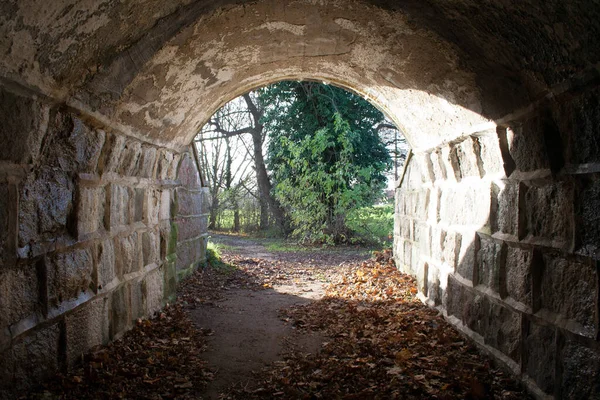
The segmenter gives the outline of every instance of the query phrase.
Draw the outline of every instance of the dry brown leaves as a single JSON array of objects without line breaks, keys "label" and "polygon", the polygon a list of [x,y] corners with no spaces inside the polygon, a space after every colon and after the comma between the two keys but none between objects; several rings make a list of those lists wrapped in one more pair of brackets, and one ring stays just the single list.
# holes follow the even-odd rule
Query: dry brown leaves
[{"label": "dry brown leaves", "polygon": [[68,375],[60,375],[27,397],[34,399],[196,399],[212,375],[201,357],[205,347],[205,332],[196,329],[180,305],[167,307],[155,318],[151,320],[140,320],[135,328],[125,334],[123,338],[107,346],[99,348],[85,356],[83,365]]},{"label": "dry brown leaves", "polygon": [[316,356],[293,352],[283,361],[267,370],[263,386],[250,392],[239,390],[231,392],[229,398],[355,399],[522,399],[527,397],[518,384],[497,369],[433,310],[423,305],[415,298],[416,288],[413,279],[398,272],[388,254],[379,253],[377,259],[343,269],[328,289],[327,295],[323,300],[281,311],[282,317],[300,329],[324,331],[330,339]]}]

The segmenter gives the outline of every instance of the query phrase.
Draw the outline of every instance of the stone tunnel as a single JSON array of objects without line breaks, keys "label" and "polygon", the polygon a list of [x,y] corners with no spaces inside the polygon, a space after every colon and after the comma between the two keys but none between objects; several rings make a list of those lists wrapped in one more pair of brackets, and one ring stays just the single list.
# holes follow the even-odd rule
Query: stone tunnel
[{"label": "stone tunnel", "polygon": [[138,318],[150,315],[174,297],[177,282],[203,263],[207,231],[205,194],[191,142],[205,121],[224,103],[254,88],[285,79],[312,79],[339,85],[362,95],[388,115],[405,133],[413,150],[396,189],[394,252],[398,268],[417,277],[420,297],[521,380],[537,398],[575,399],[600,398],[599,270],[600,234],[600,6],[594,0],[553,1],[395,0],[126,0],[4,0],[0,4],[0,395],[5,397],[74,364],[88,348],[119,338]]}]

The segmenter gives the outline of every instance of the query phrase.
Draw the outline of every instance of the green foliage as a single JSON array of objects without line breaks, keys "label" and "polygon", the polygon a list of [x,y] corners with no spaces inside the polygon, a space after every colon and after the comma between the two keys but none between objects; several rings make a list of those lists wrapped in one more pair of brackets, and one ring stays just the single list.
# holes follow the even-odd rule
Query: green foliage
[{"label": "green foliage", "polygon": [[374,244],[383,247],[389,247],[391,244],[391,239],[393,234],[394,208],[393,204],[385,204],[376,206],[359,208],[350,211],[346,220],[348,228],[352,230],[354,234],[353,236],[355,241],[361,241],[365,243]]},{"label": "green foliage", "polygon": [[348,242],[350,233],[346,221],[346,215],[353,210],[371,205],[382,196],[386,181],[385,172],[391,168],[391,159],[376,130],[376,126],[384,120],[384,115],[363,99],[336,87],[310,82],[281,82],[261,90],[260,98],[266,110],[261,121],[269,133],[268,162],[274,185],[274,194],[285,208],[296,236],[302,240],[324,243]]},{"label": "green foliage", "polygon": [[226,274],[232,273],[236,269],[233,265],[223,262],[221,256],[221,247],[223,246],[209,241],[207,244],[206,255],[207,253],[207,265],[220,272]]}]

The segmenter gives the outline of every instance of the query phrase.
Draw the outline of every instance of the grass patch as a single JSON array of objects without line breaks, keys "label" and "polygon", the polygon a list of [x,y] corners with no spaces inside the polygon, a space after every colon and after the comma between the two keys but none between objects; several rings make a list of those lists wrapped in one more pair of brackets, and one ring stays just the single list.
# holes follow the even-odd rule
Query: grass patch
[{"label": "grass patch", "polygon": [[230,274],[234,272],[236,268],[234,265],[224,262],[222,259],[221,253],[222,245],[217,244],[209,241],[207,245],[207,264],[216,271],[223,274]]},{"label": "grass patch", "polygon": [[394,204],[388,204],[360,208],[349,213],[346,219],[347,226],[354,232],[356,239],[365,243],[376,245],[382,247],[389,247],[392,241],[394,217]]}]

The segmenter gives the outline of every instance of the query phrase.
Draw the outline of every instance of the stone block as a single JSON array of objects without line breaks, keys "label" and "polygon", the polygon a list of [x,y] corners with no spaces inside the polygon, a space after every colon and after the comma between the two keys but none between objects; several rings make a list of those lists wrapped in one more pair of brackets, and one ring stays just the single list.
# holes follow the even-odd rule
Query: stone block
[{"label": "stone block", "polygon": [[134,188],[133,191],[133,200],[132,202],[133,210],[132,214],[133,218],[133,222],[141,222],[144,220],[145,202],[145,198],[146,190],[143,188]]},{"label": "stone block", "polygon": [[600,89],[596,87],[578,96],[574,96],[570,94],[565,94],[556,104],[555,115],[559,125],[559,128],[567,145],[567,152],[566,159],[568,163],[575,164],[579,164],[596,163],[600,162]]},{"label": "stone block", "polygon": [[504,296],[506,292],[505,273],[506,251],[506,246],[503,242],[498,242],[488,236],[480,235],[479,240],[480,245],[476,257],[476,281],[477,285],[483,285]]},{"label": "stone block", "polygon": [[177,283],[176,262],[167,260],[163,264],[163,289],[164,301],[174,301],[176,295],[177,287]]},{"label": "stone block", "polygon": [[131,326],[131,301],[129,285],[123,284],[117,288],[111,293],[109,306],[110,310],[109,329],[109,336],[112,341]]},{"label": "stone block", "polygon": [[184,216],[197,216],[203,214],[203,207],[202,203],[203,197],[201,193],[197,191],[190,191],[185,188],[180,187],[176,189],[176,198],[178,206],[178,214]]},{"label": "stone block", "polygon": [[422,224],[415,224],[415,230],[414,239],[418,246],[418,251],[421,256],[425,257],[429,257],[431,253],[431,235],[429,226],[421,223]]},{"label": "stone block", "polygon": [[165,297],[165,286],[164,273],[162,268],[156,268],[148,273],[144,278],[143,283],[145,298],[145,306],[146,304],[145,315],[152,316],[157,311],[162,308]]},{"label": "stone block", "polygon": [[140,271],[142,262],[142,258],[140,253],[139,236],[137,232],[135,232],[127,236],[118,236],[114,238],[115,266],[117,276],[122,277],[128,274]]},{"label": "stone block", "polygon": [[177,174],[180,162],[182,155],[177,153],[173,155],[173,159],[172,163],[169,164],[169,168],[167,172],[166,179],[171,180],[176,180],[177,178]]},{"label": "stone block", "polygon": [[477,136],[473,138],[474,142],[474,148],[477,155],[481,176],[490,175],[497,175],[505,173],[503,160],[499,140],[495,131],[490,134],[486,135]]},{"label": "stone block", "polygon": [[466,288],[453,277],[452,275],[448,276],[447,287],[443,297],[443,304],[448,314],[454,316],[460,320],[463,321],[469,306],[474,302],[468,303],[467,298]]},{"label": "stone block", "polygon": [[595,180],[583,182],[581,190],[576,198],[575,213],[578,217],[576,226],[577,248],[578,252],[589,256],[597,260],[600,258],[600,181]]},{"label": "stone block", "polygon": [[178,227],[178,240],[181,241],[197,237],[203,234],[208,232],[207,227],[207,218],[203,216],[196,216],[192,217],[178,217],[176,220]]},{"label": "stone block", "polygon": [[549,242],[558,247],[569,247],[573,239],[573,186],[568,182],[554,182],[540,185],[534,184],[528,185],[525,197],[526,233],[534,238],[544,241]]},{"label": "stone block", "polygon": [[445,180],[447,176],[445,167],[443,162],[441,158],[442,156],[441,151],[438,149],[430,153],[430,159],[433,173],[434,177],[434,181],[441,181]]},{"label": "stone block", "polygon": [[457,264],[461,243],[460,244],[461,238],[459,234],[449,231],[442,231],[440,237],[442,250],[441,253],[441,261],[449,266],[453,269],[455,269]]},{"label": "stone block", "polygon": [[119,166],[119,162],[126,140],[124,136],[112,134],[106,134],[106,138],[98,163],[98,170],[101,174],[117,172]]},{"label": "stone block", "polygon": [[533,253],[531,249],[523,249],[516,247],[508,246],[507,251],[505,267],[506,277],[506,292],[509,297],[529,307],[532,307],[532,265]]},{"label": "stone block", "polygon": [[556,353],[556,344],[555,331],[553,327],[538,325],[532,322],[526,322],[525,327],[524,339],[523,372],[533,379],[540,389],[549,394],[553,394],[554,388]]},{"label": "stone block", "polygon": [[480,174],[477,157],[475,153],[474,143],[471,138],[467,138],[467,139],[457,144],[451,145],[449,154],[452,167],[457,181],[467,177],[479,177]]},{"label": "stone block", "polygon": [[60,346],[61,330],[57,324],[52,325],[29,331],[23,339],[13,345],[14,375],[19,378],[16,383],[21,384],[25,387],[37,386],[41,380],[48,379],[52,377],[59,372],[64,355],[60,351]]},{"label": "stone block", "polygon": [[434,188],[429,192],[429,196],[428,215],[426,216],[427,220],[437,224],[440,220],[440,212],[441,190]]},{"label": "stone block", "polygon": [[521,317],[519,313],[513,311],[493,301],[489,301],[489,312],[485,317],[484,323],[485,327],[483,334],[484,338],[486,344],[497,349],[518,363],[520,362],[521,321]]},{"label": "stone block", "polygon": [[490,308],[490,302],[486,296],[475,292],[463,300],[468,301],[464,306],[464,323],[472,330],[482,336],[486,335],[486,330],[488,329]]},{"label": "stone block", "polygon": [[19,247],[23,247],[29,244],[47,239],[54,239],[61,234],[69,233],[68,224],[74,216],[74,181],[65,171],[44,167],[31,174],[23,183],[20,189],[19,200]]},{"label": "stone block", "polygon": [[143,265],[146,266],[152,264],[158,264],[160,260],[160,238],[157,232],[152,231],[142,232],[142,249]]},{"label": "stone block", "polygon": [[562,367],[561,398],[566,399],[600,399],[600,351],[595,351],[576,342],[568,340],[561,352],[561,363]]},{"label": "stone block", "polygon": [[492,186],[492,195],[493,199],[492,206],[491,227],[493,232],[499,232],[512,235],[518,238],[522,239],[524,235],[525,225],[524,219],[525,215],[522,211],[526,189],[522,183],[513,181],[504,181],[501,186],[494,184]]},{"label": "stone block", "polygon": [[151,146],[142,145],[141,154],[141,158],[138,165],[139,169],[137,175],[143,178],[153,178],[157,157],[158,152],[156,148]]},{"label": "stone block", "polygon": [[552,252],[543,254],[543,267],[539,285],[539,306],[559,315],[567,321],[567,328],[579,334],[590,337],[594,337],[596,333],[596,303],[598,295],[596,291],[597,282],[596,269],[592,263],[568,259],[564,258],[561,254]]},{"label": "stone block", "polygon": [[489,186],[472,186],[460,185],[452,188],[449,187],[442,190],[440,201],[440,220],[451,225],[459,225],[466,226],[473,225],[479,227],[487,226],[489,222],[491,202],[490,191]]},{"label": "stone block", "polygon": [[49,307],[55,307],[66,301],[78,298],[84,292],[90,289],[95,290],[93,275],[94,269],[92,253],[89,249],[75,249],[64,252],[53,254],[45,258],[48,304]]},{"label": "stone block", "polygon": [[48,142],[44,147],[45,149],[44,154],[45,164],[65,171],[89,173],[96,173],[98,161],[105,141],[105,135],[104,131],[91,129],[79,118],[68,112],[57,111],[51,114],[48,129]]},{"label": "stone block", "polygon": [[171,204],[172,192],[167,189],[160,191],[160,203],[159,216],[159,220],[163,221],[164,220],[168,220],[175,215],[171,215]]},{"label": "stone block", "polygon": [[16,202],[11,195],[11,191],[15,192],[15,188],[5,184],[0,184],[0,267],[6,263],[7,263],[10,258],[14,258],[16,251],[15,245],[16,233],[11,225],[11,219],[9,213],[16,211]]},{"label": "stone block", "polygon": [[170,150],[162,149],[158,157],[156,175],[157,179],[164,180],[168,179],[169,174],[169,170],[174,161],[174,155]]},{"label": "stone block", "polygon": [[97,278],[98,290],[102,290],[108,285],[117,277],[116,268],[115,252],[112,239],[101,241],[97,246]]},{"label": "stone block", "polygon": [[10,93],[4,90],[0,90],[0,120],[3,122],[0,126],[0,142],[3,144],[0,147],[0,160],[9,161],[18,164],[30,164],[37,161],[40,151],[41,145],[47,129],[49,114],[49,108],[35,100]]},{"label": "stone block", "polygon": [[108,222],[108,226],[112,229],[114,229],[124,225],[128,225],[131,221],[131,194],[129,188],[115,184],[110,184],[107,188],[110,201],[110,207],[108,207],[108,213],[106,217]]},{"label": "stone block", "polygon": [[420,153],[422,154],[414,155],[415,161],[419,165],[421,181],[422,184],[432,182],[436,179],[433,171],[433,167],[429,155],[425,153]]},{"label": "stone block", "polygon": [[426,294],[429,299],[433,301],[436,306],[441,304],[442,300],[442,292],[441,285],[440,272],[438,268],[430,264],[427,271],[428,272],[427,279],[427,292]]},{"label": "stone block", "polygon": [[40,311],[40,301],[39,296],[40,290],[38,277],[35,265],[22,265],[18,267],[0,269],[0,331],[19,321]]},{"label": "stone block", "polygon": [[513,123],[506,131],[506,138],[509,153],[517,169],[524,172],[529,172],[539,170],[550,169],[550,162],[548,158],[544,141],[543,124],[543,119],[539,116],[533,116],[531,118]]},{"label": "stone block", "polygon": [[66,353],[67,365],[70,367],[74,366],[92,347],[99,345],[106,344],[109,339],[109,319],[108,298],[97,298],[85,303],[74,312],[65,317],[66,343]]},{"label": "stone block", "polygon": [[178,228],[175,222],[161,226],[160,231],[160,249],[161,259],[164,259],[168,256],[176,253],[177,249],[178,235]]},{"label": "stone block", "polygon": [[205,256],[203,246],[204,238],[199,238],[190,240],[186,241],[177,243],[177,271],[179,272],[190,268],[203,262],[204,262]]},{"label": "stone block", "polygon": [[463,278],[473,282],[474,278],[474,271],[476,263],[476,254],[478,253],[480,245],[479,240],[479,236],[475,233],[469,235],[465,234],[461,235],[459,240],[460,244],[460,249],[458,255],[458,259],[456,271]]},{"label": "stone block", "polygon": [[88,187],[80,185],[78,186],[77,207],[77,234],[79,239],[83,238],[87,235],[104,228],[105,205],[106,199],[106,192],[104,187]]},{"label": "stone block", "polygon": [[142,279],[135,279],[127,283],[129,289],[131,309],[130,314],[132,322],[135,322],[138,318],[142,318],[146,316],[146,306],[145,291],[146,289]]},{"label": "stone block", "polygon": [[159,223],[160,218],[161,204],[161,197],[162,191],[155,189],[148,189],[147,192],[146,207],[146,211],[145,215],[144,220],[147,226],[151,227]]},{"label": "stone block", "polygon": [[141,143],[136,140],[127,140],[121,152],[119,161],[118,174],[125,176],[134,176],[138,169],[138,164],[140,160],[141,152]]},{"label": "stone block", "polygon": [[202,186],[200,175],[195,161],[190,153],[185,153],[182,157],[179,165],[179,169],[177,175],[177,180],[179,180],[181,184],[189,189],[200,189]]}]

